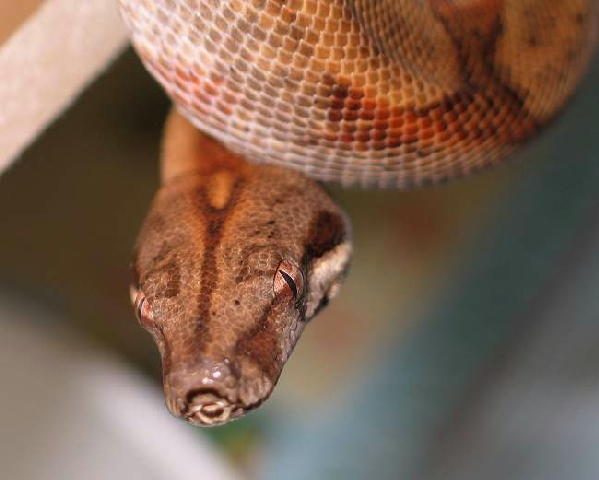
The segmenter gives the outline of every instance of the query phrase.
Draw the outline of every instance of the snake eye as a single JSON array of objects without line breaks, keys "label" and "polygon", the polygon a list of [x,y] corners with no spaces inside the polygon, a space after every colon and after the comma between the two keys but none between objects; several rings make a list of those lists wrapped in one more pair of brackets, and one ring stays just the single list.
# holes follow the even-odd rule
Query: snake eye
[{"label": "snake eye", "polygon": [[304,286],[304,278],[302,272],[292,263],[284,260],[278,267],[274,280],[273,288],[276,295],[282,297],[292,297],[293,299],[297,299],[302,295]]},{"label": "snake eye", "polygon": [[134,307],[136,316],[140,324],[146,329],[151,330],[154,326],[154,320],[153,313],[148,301],[146,300],[146,296],[140,291],[138,291],[135,297],[134,302]]}]

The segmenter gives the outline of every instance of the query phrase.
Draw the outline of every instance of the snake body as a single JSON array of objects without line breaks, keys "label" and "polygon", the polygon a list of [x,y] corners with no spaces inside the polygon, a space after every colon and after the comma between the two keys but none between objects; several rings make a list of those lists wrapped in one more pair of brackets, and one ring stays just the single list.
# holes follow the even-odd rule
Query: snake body
[{"label": "snake body", "polygon": [[499,160],[550,121],[569,99],[588,65],[598,33],[599,4],[591,0],[120,0],[121,11],[141,60],[177,105],[166,130],[163,183],[139,238],[134,263],[133,296],[141,323],[154,334],[162,355],[167,404],[171,412],[196,424],[213,425],[232,419],[259,405],[269,395],[304,326],[339,289],[351,258],[351,237],[348,219],[312,179],[364,186],[403,187],[434,183],[470,173]]}]

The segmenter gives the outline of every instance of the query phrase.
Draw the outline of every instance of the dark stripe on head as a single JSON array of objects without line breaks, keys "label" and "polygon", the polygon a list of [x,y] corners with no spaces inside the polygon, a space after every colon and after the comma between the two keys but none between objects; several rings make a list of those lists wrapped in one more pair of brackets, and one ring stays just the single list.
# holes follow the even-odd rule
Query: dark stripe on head
[{"label": "dark stripe on head", "polygon": [[161,268],[168,274],[168,279],[165,291],[163,292],[163,296],[167,298],[175,297],[179,294],[180,290],[181,280],[181,263],[175,255],[174,257],[170,258],[166,264]]},{"label": "dark stripe on head", "polygon": [[328,211],[319,211],[310,225],[308,229],[308,234],[305,242],[306,248],[304,258],[307,261],[320,257],[344,241],[347,234],[345,221],[339,213]]},{"label": "dark stripe on head", "polygon": [[[235,345],[234,350],[236,357],[245,357],[256,363],[262,373],[268,377],[274,385],[280,374],[282,368],[281,359],[282,355],[280,343],[281,341],[277,325],[270,321],[270,317],[273,312],[273,306],[278,300],[275,298],[270,304],[265,307],[258,321],[240,335]],[[242,363],[238,360],[231,363]]]},{"label": "dark stripe on head", "polygon": [[210,201],[209,194],[205,184],[195,191],[194,203],[200,215],[203,228],[203,241],[204,247],[201,268],[200,291],[196,302],[199,307],[196,325],[200,331],[198,341],[203,343],[205,334],[212,315],[212,298],[213,292],[218,282],[218,272],[215,251],[222,241],[223,228],[228,218],[234,210],[242,190],[243,179],[237,176],[226,204],[221,208],[214,208]]}]

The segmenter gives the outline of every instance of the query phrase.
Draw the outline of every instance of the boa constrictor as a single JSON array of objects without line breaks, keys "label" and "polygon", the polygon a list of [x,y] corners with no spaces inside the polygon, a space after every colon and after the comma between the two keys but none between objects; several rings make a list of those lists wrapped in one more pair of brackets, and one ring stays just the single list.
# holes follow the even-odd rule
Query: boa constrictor
[{"label": "boa constrictor", "polygon": [[163,158],[163,182],[139,237],[133,263],[132,297],[140,323],[152,333],[162,356],[165,392],[169,411],[197,425],[216,425],[238,417],[267,399],[304,327],[337,292],[346,274],[352,251],[350,225],[344,214],[313,179],[372,187],[406,187],[434,183],[473,172],[497,161],[536,132],[563,107],[587,67],[597,35],[599,9],[596,0],[119,0],[121,11],[143,63],[177,105],[166,125]]}]

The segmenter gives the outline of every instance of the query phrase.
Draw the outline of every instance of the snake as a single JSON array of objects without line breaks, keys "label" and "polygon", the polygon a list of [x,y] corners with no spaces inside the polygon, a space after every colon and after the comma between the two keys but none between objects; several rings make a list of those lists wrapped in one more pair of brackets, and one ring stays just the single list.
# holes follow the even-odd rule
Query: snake
[{"label": "snake", "polygon": [[348,272],[353,250],[351,222],[321,185],[331,181],[345,187],[406,188],[435,184],[475,172],[498,162],[537,133],[561,111],[572,96],[591,59],[599,28],[599,6],[597,0],[119,0],[120,12],[141,61],[173,102],[163,137],[161,183],[139,235],[132,261],[131,297],[139,323],[152,334],[161,355],[166,406],[172,414],[197,426],[221,425],[258,407],[269,397],[305,326],[337,295]]}]

